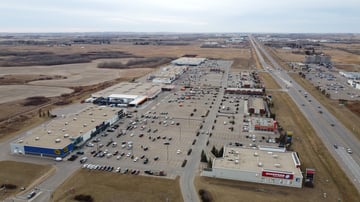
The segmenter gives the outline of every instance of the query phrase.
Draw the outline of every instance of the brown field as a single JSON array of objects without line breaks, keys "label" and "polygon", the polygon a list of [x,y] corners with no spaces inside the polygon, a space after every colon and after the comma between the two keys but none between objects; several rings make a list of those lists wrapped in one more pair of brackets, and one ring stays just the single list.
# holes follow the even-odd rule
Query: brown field
[{"label": "brown field", "polygon": [[0,190],[0,200],[3,200],[10,196],[11,196],[20,192],[20,188],[23,187],[27,189],[30,189],[32,183],[38,180],[41,180],[41,177],[53,171],[55,169],[50,165],[39,165],[27,163],[18,162],[10,161],[0,161],[0,185],[5,184],[12,184],[17,186],[17,188],[13,190]]},{"label": "brown field", "polygon": [[61,185],[56,189],[53,195],[53,201],[73,201],[74,196],[79,194],[90,195],[93,197],[94,201],[105,201],[109,202],[113,201],[115,202],[122,201],[120,202],[135,201],[143,202],[166,201],[179,202],[183,201],[179,184],[179,179],[173,180],[154,177],[137,176],[120,174],[100,171],[78,170]]},{"label": "brown field", "polygon": [[263,82],[264,82],[266,89],[267,90],[276,89],[280,89],[280,87],[278,83],[273,79],[272,78],[270,74],[266,72],[259,72],[258,74],[260,77],[262,81]]},{"label": "brown field", "polygon": [[[271,110],[276,114],[277,120],[281,126],[286,130],[290,130],[294,131],[294,135],[292,149],[298,152],[302,165],[302,171],[306,168],[316,168],[315,188],[301,188],[303,189],[278,187],[267,185],[263,185],[251,183],[238,182],[229,180],[214,179],[201,177],[197,178],[195,182],[197,190],[202,189],[209,191],[214,201],[320,201],[324,200],[323,195],[324,191],[327,195],[326,201],[355,201],[359,199],[360,195],[333,158],[331,156],[306,119],[295,105],[289,96],[284,92],[272,92],[274,102],[274,106]],[[270,81],[266,81],[265,84],[269,84]]]},{"label": "brown field", "polygon": [[[306,55],[300,54],[295,54],[291,52],[294,50],[286,50],[278,48],[272,48],[271,50],[277,55],[281,58],[282,61],[289,62],[304,62],[305,56]],[[268,49],[269,51],[269,48]]]}]

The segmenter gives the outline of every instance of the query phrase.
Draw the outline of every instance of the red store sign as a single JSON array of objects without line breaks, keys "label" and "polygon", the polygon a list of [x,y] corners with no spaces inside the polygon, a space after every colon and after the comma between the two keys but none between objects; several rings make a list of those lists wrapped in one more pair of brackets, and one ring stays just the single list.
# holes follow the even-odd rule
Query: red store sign
[{"label": "red store sign", "polygon": [[283,173],[279,172],[263,171],[262,172],[262,176],[265,177],[281,178],[282,179],[292,179],[294,178],[293,174]]}]

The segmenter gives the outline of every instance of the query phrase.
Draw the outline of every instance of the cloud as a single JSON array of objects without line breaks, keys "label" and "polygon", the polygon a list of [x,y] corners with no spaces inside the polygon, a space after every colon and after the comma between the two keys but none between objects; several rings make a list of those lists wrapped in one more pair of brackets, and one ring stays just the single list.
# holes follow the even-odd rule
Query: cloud
[{"label": "cloud", "polygon": [[13,0],[0,3],[0,26],[5,30],[33,27],[39,29],[47,30],[51,27],[63,30],[81,29],[99,31],[147,31],[157,29],[164,31],[168,30],[181,32],[198,31],[209,32],[248,31],[271,30],[306,31],[311,27],[311,31],[317,28],[319,32],[323,30],[332,30],[337,33],[337,27],[341,27],[341,31],[348,32],[360,32],[358,24],[360,20],[360,1],[354,0],[331,1],[327,0],[275,0],[271,1],[263,0],[170,0],[64,0],[60,1],[38,0]]}]

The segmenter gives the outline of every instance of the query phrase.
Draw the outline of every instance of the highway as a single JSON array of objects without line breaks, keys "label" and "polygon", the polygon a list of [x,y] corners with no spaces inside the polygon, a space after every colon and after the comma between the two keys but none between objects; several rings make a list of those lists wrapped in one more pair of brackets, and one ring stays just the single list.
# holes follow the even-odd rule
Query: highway
[{"label": "highway", "polygon": [[[250,36],[250,40],[257,54],[261,64],[270,74],[281,87],[285,91],[286,91],[300,110],[308,120],[317,134],[323,142],[330,153],[336,160],[345,173],[353,183],[360,193],[360,165],[359,167],[360,159],[359,155],[360,153],[360,143],[358,139],[324,107],[312,96],[309,94],[305,97],[304,93],[306,92],[300,85],[296,83],[278,63],[273,59],[262,45],[254,37]],[[262,55],[262,54],[270,61],[271,65],[266,63]],[[351,148],[353,154],[346,153],[346,148]],[[336,144],[338,148],[333,147]],[[322,113],[318,113],[321,109]]]}]

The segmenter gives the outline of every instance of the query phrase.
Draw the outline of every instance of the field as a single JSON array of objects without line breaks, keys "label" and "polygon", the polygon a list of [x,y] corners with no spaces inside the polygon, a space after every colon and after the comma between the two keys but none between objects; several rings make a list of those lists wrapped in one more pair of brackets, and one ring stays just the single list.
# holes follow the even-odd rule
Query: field
[{"label": "field", "polygon": [[0,185],[7,184],[17,185],[17,188],[13,190],[7,189],[2,189],[0,192],[0,200],[4,200],[6,198],[19,192],[22,187],[27,188],[25,189],[30,189],[32,183],[41,180],[41,177],[46,175],[54,170],[51,165],[40,165],[10,161],[0,161]]},{"label": "field", "polygon": [[[306,168],[316,168],[315,188],[302,188],[302,189],[278,187],[248,183],[200,177],[196,178],[196,185],[197,189],[204,189],[210,192],[210,194],[214,201],[306,201],[320,201],[325,200],[324,193],[326,193],[326,200],[333,201],[355,201],[360,197],[357,191],[331,156],[306,119],[295,105],[289,96],[284,92],[276,91],[272,91],[274,106],[271,110],[276,114],[276,118],[280,126],[287,130],[292,130],[294,134],[292,149],[298,152],[302,165],[302,171]],[[272,86],[274,81],[271,77],[265,76],[263,78],[266,86]]]},{"label": "field", "polygon": [[105,201],[112,202],[110,201],[118,202],[137,201],[141,202],[164,201],[181,202],[182,200],[179,183],[179,179],[173,180],[154,177],[135,176],[99,171],[79,170],[66,180],[53,194],[53,201],[57,202],[64,201],[73,201],[74,196],[81,194],[87,195],[91,195],[94,201]]}]

